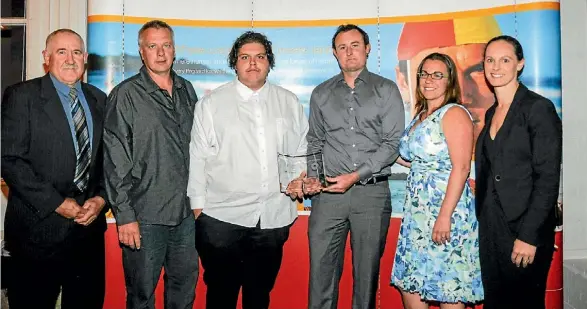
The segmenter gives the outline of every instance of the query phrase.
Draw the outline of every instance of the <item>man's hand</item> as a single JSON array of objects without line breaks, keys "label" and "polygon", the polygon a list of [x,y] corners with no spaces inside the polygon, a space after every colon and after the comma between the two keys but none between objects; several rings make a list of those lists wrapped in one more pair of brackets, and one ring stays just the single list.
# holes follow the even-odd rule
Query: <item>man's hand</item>
[{"label": "man's hand", "polygon": [[321,192],[323,188],[322,185],[318,179],[314,177],[309,177],[311,178],[307,178],[303,179],[303,193],[306,195],[314,195]]},{"label": "man's hand", "polygon": [[343,193],[347,191],[350,187],[359,181],[359,176],[358,172],[354,172],[346,174],[340,175],[336,177],[326,177],[327,182],[331,184],[322,190],[322,191],[334,193]]},{"label": "man's hand", "polygon": [[120,243],[133,249],[140,249],[140,240],[141,236],[140,235],[139,226],[138,222],[132,222],[118,226],[118,231],[119,239]]},{"label": "man's hand", "polygon": [[84,215],[75,219],[75,222],[82,225],[87,226],[93,222],[97,217],[100,213],[104,206],[106,202],[103,198],[99,196],[94,197],[87,200],[82,207],[85,211]]},{"label": "man's hand", "polygon": [[79,206],[75,200],[76,199],[69,198],[65,198],[65,199],[62,203],[55,211],[56,212],[60,215],[68,219],[71,219],[80,218],[85,214],[86,210]]},{"label": "man's hand", "polygon": [[520,267],[520,265],[524,268],[533,263],[536,251],[536,246],[531,245],[516,238],[513,248],[511,258],[512,263],[516,264],[517,267]]},{"label": "man's hand", "polygon": [[201,214],[203,209],[193,209],[194,219],[197,219],[200,215]]},{"label": "man's hand", "polygon": [[302,171],[298,178],[295,179],[291,181],[288,185],[286,189],[286,194],[289,195],[292,200],[301,199],[303,199],[304,194],[303,189],[304,178],[306,177],[306,172]]}]

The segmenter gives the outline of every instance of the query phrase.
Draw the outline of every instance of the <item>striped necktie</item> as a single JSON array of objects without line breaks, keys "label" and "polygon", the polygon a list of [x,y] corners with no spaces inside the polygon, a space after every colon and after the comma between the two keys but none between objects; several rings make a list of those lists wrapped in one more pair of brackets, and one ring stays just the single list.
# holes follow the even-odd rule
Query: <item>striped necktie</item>
[{"label": "striped necktie", "polygon": [[75,133],[78,149],[76,155],[77,159],[74,180],[74,184],[77,188],[79,190],[83,192],[87,187],[89,176],[89,169],[91,157],[89,134],[84,110],[77,94],[77,89],[72,87],[69,92],[70,102]]}]

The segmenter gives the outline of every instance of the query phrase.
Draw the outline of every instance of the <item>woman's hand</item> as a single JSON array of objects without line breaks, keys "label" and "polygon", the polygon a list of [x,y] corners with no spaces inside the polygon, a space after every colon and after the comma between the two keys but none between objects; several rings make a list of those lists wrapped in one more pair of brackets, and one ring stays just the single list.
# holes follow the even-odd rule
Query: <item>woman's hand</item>
[{"label": "woman's hand", "polygon": [[433,242],[439,245],[444,244],[450,242],[451,217],[446,215],[440,215],[436,220],[433,228],[432,237]]},{"label": "woman's hand", "polygon": [[516,239],[513,248],[511,257],[511,261],[518,267],[522,266],[524,268],[533,263],[536,251],[536,246],[529,244],[518,239]]},{"label": "woman's hand", "polygon": [[405,167],[407,168],[411,168],[411,162],[406,161],[400,157],[398,157],[396,161],[396,163],[400,164],[400,165]]}]

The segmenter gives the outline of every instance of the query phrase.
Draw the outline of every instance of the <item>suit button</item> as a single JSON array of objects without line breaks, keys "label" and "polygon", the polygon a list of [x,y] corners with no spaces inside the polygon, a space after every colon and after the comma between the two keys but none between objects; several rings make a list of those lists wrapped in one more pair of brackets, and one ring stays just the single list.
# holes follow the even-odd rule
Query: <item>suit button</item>
[{"label": "suit button", "polygon": [[495,181],[499,182],[501,180],[501,176],[499,175],[495,175],[494,180],[495,178]]}]

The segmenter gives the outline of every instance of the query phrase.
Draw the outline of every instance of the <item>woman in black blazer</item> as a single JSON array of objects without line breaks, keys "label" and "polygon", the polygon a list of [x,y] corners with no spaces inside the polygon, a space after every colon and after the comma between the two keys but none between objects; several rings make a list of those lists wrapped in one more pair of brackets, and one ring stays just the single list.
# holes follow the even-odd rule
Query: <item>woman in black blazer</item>
[{"label": "woman in black blazer", "polygon": [[476,210],[479,221],[480,257],[485,299],[484,309],[530,308],[540,309],[545,307],[545,296],[546,282],[554,247],[555,210],[559,186],[562,145],[562,124],[551,101],[530,90],[517,80],[525,66],[522,46],[514,37],[500,36],[490,40],[486,46],[484,58],[485,77],[495,93],[496,103],[486,112],[484,128],[481,132],[476,145]]}]

